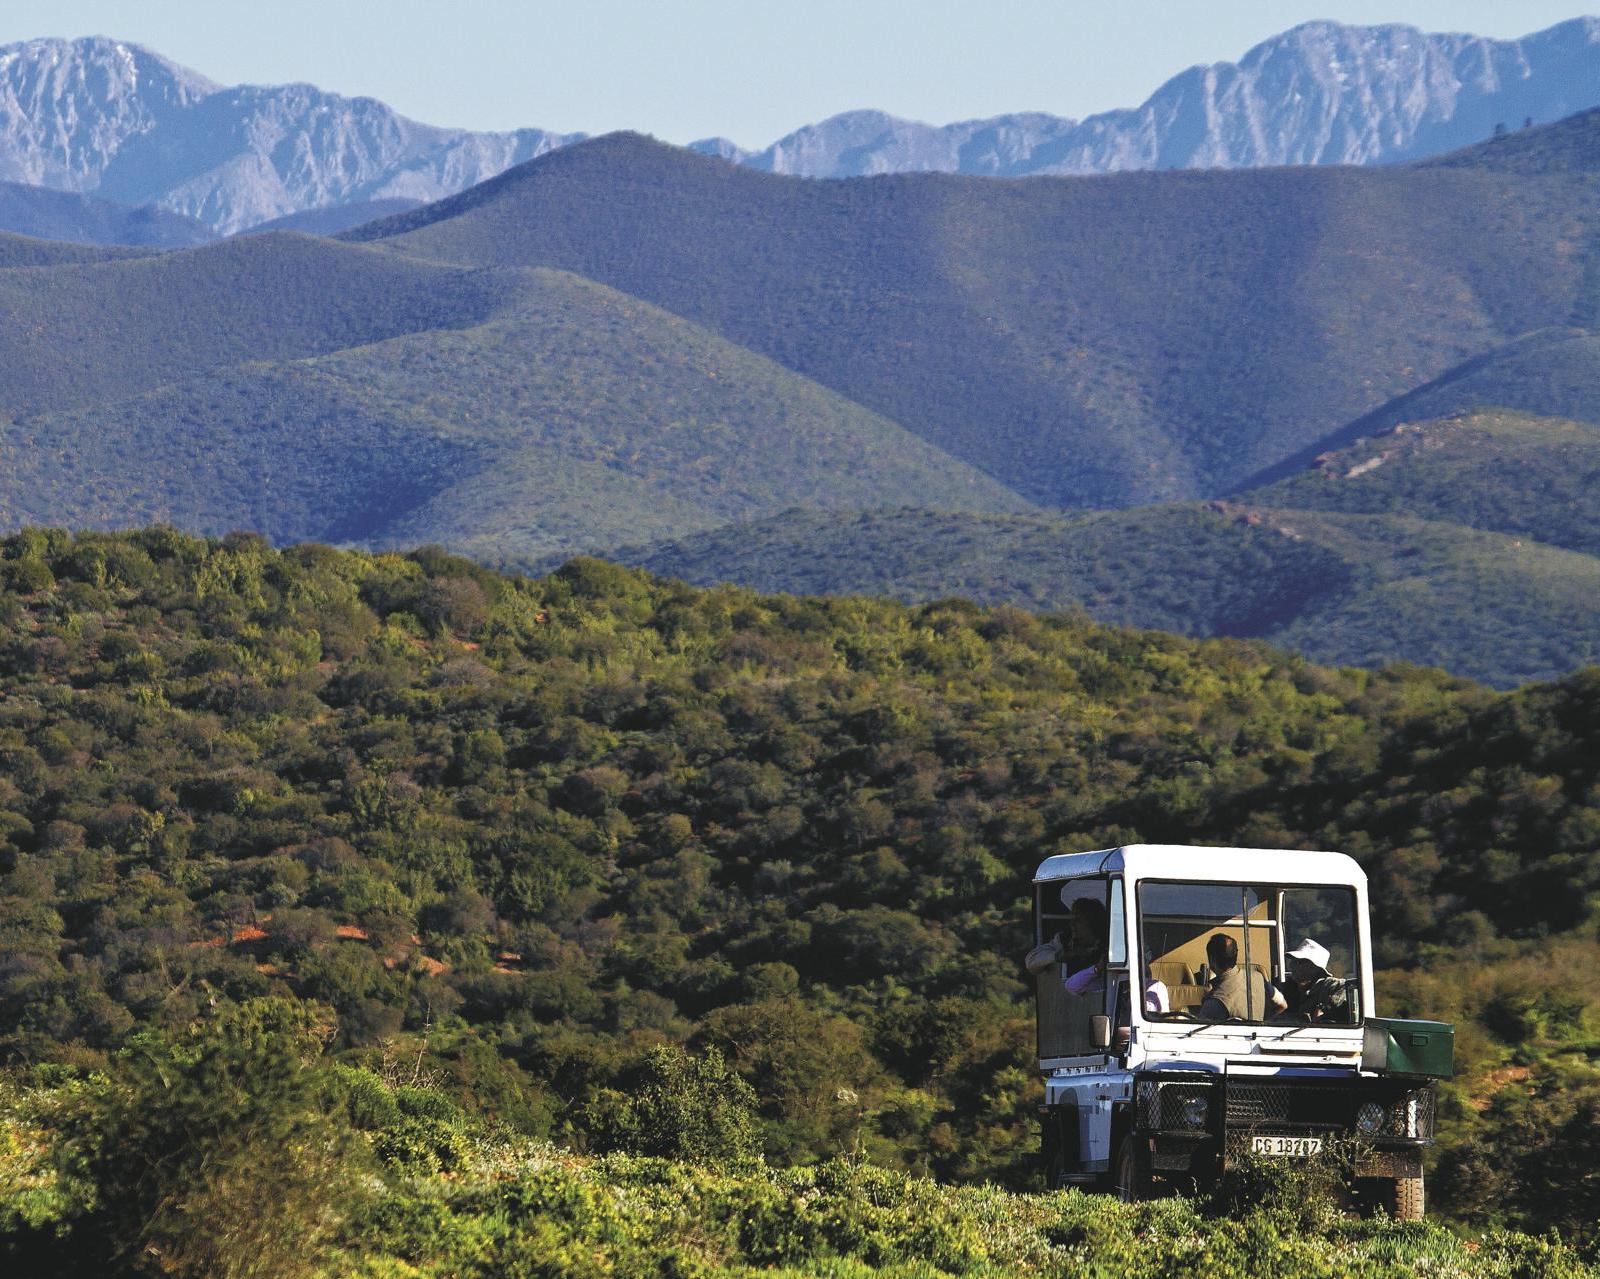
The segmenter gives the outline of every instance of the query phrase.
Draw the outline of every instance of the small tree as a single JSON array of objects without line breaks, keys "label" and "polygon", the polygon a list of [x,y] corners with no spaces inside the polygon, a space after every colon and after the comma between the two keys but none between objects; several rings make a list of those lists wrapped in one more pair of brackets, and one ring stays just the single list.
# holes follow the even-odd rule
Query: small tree
[{"label": "small tree", "polygon": [[719,1168],[746,1168],[760,1161],[761,1138],[756,1094],[713,1047],[703,1058],[694,1058],[676,1046],[657,1046],[648,1053],[636,1089],[630,1094],[607,1091],[589,1107],[588,1121],[598,1149],[648,1155]]}]

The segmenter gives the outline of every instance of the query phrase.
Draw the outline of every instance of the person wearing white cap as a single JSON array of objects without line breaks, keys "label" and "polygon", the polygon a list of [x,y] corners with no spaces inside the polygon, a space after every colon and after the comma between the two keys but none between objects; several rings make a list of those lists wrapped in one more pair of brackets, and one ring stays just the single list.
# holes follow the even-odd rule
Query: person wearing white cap
[{"label": "person wearing white cap", "polygon": [[1331,957],[1329,951],[1313,939],[1305,938],[1293,949],[1286,953],[1290,961],[1288,982],[1285,988],[1289,1015],[1297,1020],[1308,1021],[1338,1020],[1343,1017],[1348,998],[1346,981],[1332,976],[1327,971]]}]

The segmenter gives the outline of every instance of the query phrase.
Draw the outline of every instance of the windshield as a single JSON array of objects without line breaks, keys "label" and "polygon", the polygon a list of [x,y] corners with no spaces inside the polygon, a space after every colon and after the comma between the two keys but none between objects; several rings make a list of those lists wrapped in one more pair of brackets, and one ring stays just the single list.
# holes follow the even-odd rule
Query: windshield
[{"label": "windshield", "polygon": [[1356,897],[1351,887],[1146,881],[1138,885],[1139,935],[1147,994],[1145,1015],[1148,1019],[1199,1022],[1356,1025],[1361,1015]]}]

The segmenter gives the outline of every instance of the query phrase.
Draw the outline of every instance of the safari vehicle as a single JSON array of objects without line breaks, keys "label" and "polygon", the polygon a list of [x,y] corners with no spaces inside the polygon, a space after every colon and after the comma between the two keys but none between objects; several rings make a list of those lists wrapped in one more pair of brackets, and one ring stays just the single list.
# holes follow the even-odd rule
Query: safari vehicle
[{"label": "safari vehicle", "polygon": [[[1356,1153],[1351,1192],[1362,1204],[1408,1220],[1423,1213],[1423,1150],[1434,1138],[1435,1080],[1452,1072],[1453,1028],[1442,1023],[1380,1018],[1375,1013],[1366,877],[1354,860],[1339,853],[1173,846],[1132,845],[1048,858],[1035,873],[1034,923],[1038,1061],[1044,1076],[1043,1149],[1049,1185],[1109,1189],[1128,1199],[1201,1187],[1246,1154],[1293,1160],[1330,1152],[1335,1142]],[[1291,975],[1311,973],[1293,955],[1321,960],[1314,1001]]]}]

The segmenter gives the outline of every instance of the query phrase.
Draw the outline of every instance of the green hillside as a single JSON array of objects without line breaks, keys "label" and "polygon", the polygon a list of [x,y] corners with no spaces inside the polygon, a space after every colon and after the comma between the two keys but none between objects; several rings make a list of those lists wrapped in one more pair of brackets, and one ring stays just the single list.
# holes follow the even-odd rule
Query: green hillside
[{"label": "green hillside", "polygon": [[18,420],[0,431],[11,465],[0,479],[0,521],[107,528],[158,521],[216,534],[238,528],[259,531],[276,542],[443,543],[492,561],[520,562],[628,541],[672,536],[805,503],[824,509],[929,500],[949,509],[1026,510],[1027,503],[898,427],[772,363],[646,304],[559,272],[522,274],[499,319],[469,327],[409,334],[311,359],[225,368],[116,403]]},{"label": "green hillside", "polygon": [[[1596,912],[1600,897],[1600,670],[1502,695],[1433,672],[1326,670],[1252,642],[1191,640],[1003,609],[700,591],[584,559],[543,580],[509,579],[434,551],[373,556],[151,530],[116,536],[28,531],[0,542],[0,607],[8,621],[0,700],[0,1240],[68,1264],[52,1223],[81,1220],[75,1249],[156,1238],[281,1241],[331,1229],[319,1194],[384,1184],[331,1168],[357,1135],[402,1197],[379,1201],[355,1242],[443,1274],[500,1219],[495,1203],[450,1190],[515,1179],[496,1132],[589,1149],[671,1149],[639,1105],[678,1078],[738,1103],[717,1144],[784,1168],[837,1159],[1025,1187],[1036,1174],[1034,1043],[1021,966],[1030,872],[1044,854],[1131,841],[1346,848],[1370,875],[1381,1011],[1459,1020],[1460,1076],[1445,1089],[1433,1203],[1460,1221],[1594,1237],[1591,1182],[1560,1171],[1587,1157],[1600,1100]],[[528,1187],[517,1220],[540,1220],[601,1190]],[[240,1233],[192,1231],[204,1203]],[[52,1131],[77,1154],[53,1163]]]},{"label": "green hillside", "polygon": [[1242,498],[1269,506],[1371,514],[1398,513],[1514,535],[1592,555],[1600,555],[1600,425],[1495,409],[1466,411],[1441,419],[1405,423],[1349,447],[1323,454],[1312,466],[1286,479],[1248,491]]},{"label": "green hillside", "polygon": [[1074,517],[957,515],[914,510],[864,513],[846,521],[799,512],[698,534],[668,544],[616,551],[617,559],[695,583],[735,582],[757,589],[829,594],[871,593],[922,603],[954,595],[1035,609],[1082,608],[1097,620],[1201,636],[1250,636],[1298,649],[1316,661],[1371,666],[1400,659],[1435,665],[1501,686],[1557,674],[1600,657],[1600,559],[1504,536],[1396,515],[1349,515],[1219,502],[1210,506],[1155,507]]},{"label": "green hillside", "polygon": [[349,232],[349,237],[459,264],[556,266],[596,279],[698,322],[872,408],[1042,504],[1114,506],[1212,495],[1514,334],[1569,321],[1583,296],[1595,206],[1585,178],[1531,178],[1446,169],[1193,172],[1009,181],[925,174],[820,183],[766,175],[627,135],[615,135],[544,156],[457,197]]}]

